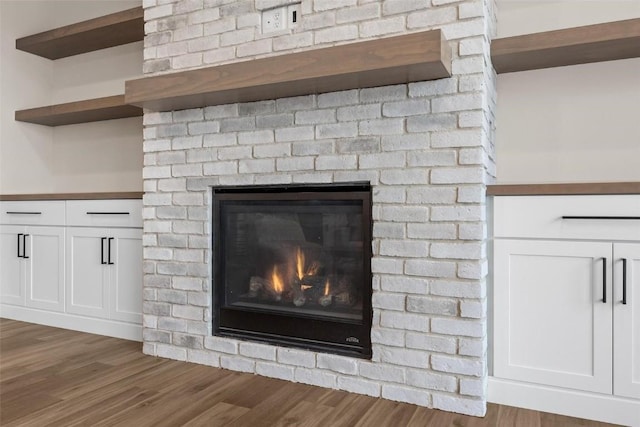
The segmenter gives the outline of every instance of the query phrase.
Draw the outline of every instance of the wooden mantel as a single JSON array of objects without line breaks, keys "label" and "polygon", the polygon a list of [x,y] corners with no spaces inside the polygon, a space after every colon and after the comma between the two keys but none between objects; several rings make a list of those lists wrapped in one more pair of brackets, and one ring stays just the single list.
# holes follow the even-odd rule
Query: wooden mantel
[{"label": "wooden mantel", "polygon": [[451,76],[451,54],[449,46],[440,29],[307,51],[168,74],[127,81],[125,87],[125,103],[157,111],[169,111],[240,102],[249,102],[312,94],[438,79]]},{"label": "wooden mantel", "polygon": [[491,48],[491,55],[493,64],[497,73],[504,73],[597,62],[640,57],[640,18],[633,19],[524,35],[497,39],[493,41]]}]

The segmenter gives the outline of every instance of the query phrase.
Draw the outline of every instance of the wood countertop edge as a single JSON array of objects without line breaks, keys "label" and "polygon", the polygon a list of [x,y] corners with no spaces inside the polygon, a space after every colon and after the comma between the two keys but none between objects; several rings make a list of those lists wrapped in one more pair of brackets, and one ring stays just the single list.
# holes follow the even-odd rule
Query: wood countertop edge
[{"label": "wood countertop edge", "polygon": [[487,186],[487,196],[515,196],[538,195],[603,195],[626,194],[640,194],[640,182],[606,182],[602,183],[575,183],[519,184],[499,184]]},{"label": "wood countertop edge", "polygon": [[39,194],[8,194],[0,195],[0,201],[40,201],[63,200],[103,200],[126,199],[142,199],[143,195],[143,192],[99,192],[97,193],[61,193]]},{"label": "wood countertop edge", "polygon": [[[596,195],[619,194],[640,194],[640,182],[608,182],[606,183],[569,183],[525,184],[496,184],[487,186],[487,196],[563,195]],[[99,192],[97,193],[60,193],[38,194],[0,194],[0,201],[25,201],[48,200],[99,200],[122,199],[142,199],[144,192]]]}]

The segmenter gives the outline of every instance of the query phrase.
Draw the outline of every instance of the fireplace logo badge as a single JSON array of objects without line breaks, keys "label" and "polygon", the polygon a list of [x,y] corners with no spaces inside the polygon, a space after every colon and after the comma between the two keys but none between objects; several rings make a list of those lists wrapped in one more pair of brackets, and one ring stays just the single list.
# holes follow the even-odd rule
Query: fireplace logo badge
[{"label": "fireplace logo badge", "polygon": [[356,337],[351,336],[346,338],[346,342],[353,343],[358,343],[361,341]]}]

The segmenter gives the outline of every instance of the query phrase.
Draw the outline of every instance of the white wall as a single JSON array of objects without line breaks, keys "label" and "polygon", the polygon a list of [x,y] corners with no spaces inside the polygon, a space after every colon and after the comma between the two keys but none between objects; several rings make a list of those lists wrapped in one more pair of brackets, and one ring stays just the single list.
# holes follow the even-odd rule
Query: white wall
[{"label": "white wall", "polygon": [[0,194],[29,193],[123,191],[140,191],[142,187],[142,118],[135,118],[57,127],[49,127],[18,122],[13,119],[15,110],[124,93],[124,80],[142,75],[142,42],[112,48],[52,61],[15,49],[15,39],[64,25],[138,6],[141,1],[90,1],[70,1],[43,0],[39,1],[0,1],[0,56],[2,60],[0,68]]},{"label": "white wall", "polygon": [[498,12],[498,22],[497,37],[504,37],[594,24],[635,18],[640,17],[640,0],[497,0]]},{"label": "white wall", "polygon": [[[497,183],[640,181],[640,122],[637,111],[640,104],[640,59],[623,60],[498,75],[498,102],[496,122]],[[499,37],[640,17],[640,1],[536,1],[498,0],[498,33]]]},{"label": "white wall", "polygon": [[[13,116],[15,110],[80,99],[123,93],[123,80],[141,75],[142,49],[141,42],[53,61],[15,50],[16,38],[139,5],[140,1],[58,1],[2,1],[0,5],[0,194],[21,193],[99,191],[138,191],[142,189],[142,124],[138,118],[52,128],[15,122]],[[640,103],[640,62],[628,60],[498,75],[497,145],[497,183],[615,181],[640,180],[639,153],[640,137],[639,120],[632,114]],[[498,0],[498,33],[500,37],[588,24],[640,17],[640,1],[593,0],[544,1]]]}]

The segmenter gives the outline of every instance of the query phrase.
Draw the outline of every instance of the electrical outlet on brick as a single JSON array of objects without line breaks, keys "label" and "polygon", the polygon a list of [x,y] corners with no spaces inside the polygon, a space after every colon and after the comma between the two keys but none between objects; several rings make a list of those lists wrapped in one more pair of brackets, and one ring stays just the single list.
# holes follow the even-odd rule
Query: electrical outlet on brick
[{"label": "electrical outlet on brick", "polygon": [[291,29],[296,27],[300,19],[301,3],[297,3],[264,10],[262,13],[262,33],[268,33]]}]

